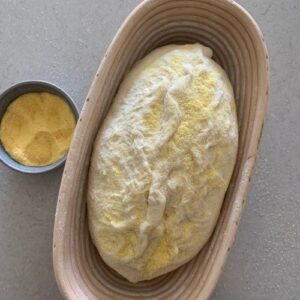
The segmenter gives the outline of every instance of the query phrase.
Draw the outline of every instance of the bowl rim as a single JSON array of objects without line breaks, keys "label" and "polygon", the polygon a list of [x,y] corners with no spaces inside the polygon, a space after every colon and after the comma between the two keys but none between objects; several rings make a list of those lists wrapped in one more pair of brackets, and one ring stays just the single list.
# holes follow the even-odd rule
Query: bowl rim
[{"label": "bowl rim", "polygon": [[[48,92],[60,96],[70,107],[75,118],[75,122],[77,123],[79,116],[79,111],[77,106],[73,99],[61,88],[55,84],[51,82],[42,80],[26,80],[12,85],[5,90],[0,94],[0,123],[9,105],[14,101],[20,96],[32,92]],[[65,163],[68,153],[68,152],[62,157],[54,162],[48,165],[42,166],[27,166],[20,163],[13,159],[10,155],[5,149],[0,140],[0,161],[7,166],[13,170],[17,171],[21,173],[30,174],[39,174],[47,172],[58,168]],[[11,94],[20,89],[20,94],[4,103],[3,103],[5,99],[9,98]],[[42,91],[34,91],[38,86]],[[24,88],[29,90],[23,90]],[[32,87],[32,91],[28,91],[31,89]]]}]

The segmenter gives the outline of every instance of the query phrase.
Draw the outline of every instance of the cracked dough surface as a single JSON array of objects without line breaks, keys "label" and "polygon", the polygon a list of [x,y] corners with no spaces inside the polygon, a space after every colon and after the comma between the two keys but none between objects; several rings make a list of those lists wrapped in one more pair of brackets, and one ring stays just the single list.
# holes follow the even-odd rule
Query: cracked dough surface
[{"label": "cracked dough surface", "polygon": [[234,98],[231,85],[224,71],[211,58],[213,51],[199,44],[171,45],[156,49],[136,64],[122,82],[108,114],[99,131],[95,142],[89,175],[88,198],[88,207],[89,227],[93,241],[104,261],[119,273],[132,282],[150,279],[175,269],[194,257],[204,245],[213,231],[234,167],[238,144],[238,130]]}]

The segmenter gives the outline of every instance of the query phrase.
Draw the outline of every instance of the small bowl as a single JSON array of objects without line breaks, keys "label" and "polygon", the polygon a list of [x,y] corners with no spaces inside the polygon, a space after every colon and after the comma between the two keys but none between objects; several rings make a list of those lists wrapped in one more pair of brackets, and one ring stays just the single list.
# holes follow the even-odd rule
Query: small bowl
[{"label": "small bowl", "polygon": [[[0,122],[8,107],[15,99],[24,94],[32,92],[46,92],[54,94],[62,98],[70,107],[74,115],[76,122],[78,119],[78,110],[75,104],[68,94],[53,84],[47,82],[41,81],[26,81],[14,85],[9,88],[0,95]],[[67,154],[55,162],[45,166],[26,166],[14,160],[6,151],[0,140],[0,160],[9,167],[20,172],[24,173],[37,174],[46,172],[54,169],[62,165],[66,161]]]}]

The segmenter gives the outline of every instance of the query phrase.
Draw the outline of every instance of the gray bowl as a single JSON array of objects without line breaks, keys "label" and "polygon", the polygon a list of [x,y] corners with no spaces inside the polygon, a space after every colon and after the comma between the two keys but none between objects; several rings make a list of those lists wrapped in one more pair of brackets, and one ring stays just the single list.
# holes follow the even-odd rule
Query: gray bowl
[{"label": "gray bowl", "polygon": [[[48,92],[60,96],[70,107],[75,117],[76,122],[78,119],[78,109],[73,101],[66,93],[56,86],[50,83],[41,81],[25,81],[12,86],[0,95],[0,122],[8,106],[12,102],[18,97],[24,94],[32,92]],[[60,159],[51,164],[44,166],[39,166],[35,167],[27,166],[21,164],[13,159],[5,150],[0,140],[0,160],[9,167],[15,170],[25,173],[35,174],[42,173],[52,170],[60,166],[64,163],[66,159],[66,155]]]}]

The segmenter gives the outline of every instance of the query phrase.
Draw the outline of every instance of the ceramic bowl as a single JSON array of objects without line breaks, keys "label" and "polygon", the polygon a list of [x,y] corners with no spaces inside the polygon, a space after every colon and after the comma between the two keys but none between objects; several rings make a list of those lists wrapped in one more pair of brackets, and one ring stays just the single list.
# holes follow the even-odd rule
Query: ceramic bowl
[{"label": "ceramic bowl", "polygon": [[[15,99],[24,94],[32,92],[48,92],[56,95],[62,98],[70,107],[77,122],[78,116],[78,110],[75,104],[69,96],[65,92],[55,85],[47,82],[41,81],[27,81],[16,84],[9,88],[0,95],[0,123],[2,118],[5,113],[7,108]],[[64,164],[66,159],[67,155],[54,162],[51,164],[44,166],[26,166],[14,160],[5,150],[3,146],[0,141],[0,160],[9,167],[20,172],[24,173],[35,174],[47,172],[51,170],[55,169]]]},{"label": "ceramic bowl", "polygon": [[[113,40],[105,55],[92,84],[84,104],[67,161],[60,189],[55,220],[53,250],[54,268],[57,282],[62,295],[67,299],[165,299],[207,299],[211,294],[223,269],[227,257],[235,237],[243,209],[252,172],[256,159],[267,106],[269,77],[268,72],[268,57],[266,47],[261,32],[252,17],[240,5],[230,0],[148,0],[141,3],[127,18]],[[156,48],[168,44],[176,43],[180,44],[199,42],[213,49],[214,53],[213,57],[226,71],[233,85],[236,100],[240,135],[237,162],[214,232],[205,246],[193,260],[178,269],[155,279],[135,284],[130,283],[108,267],[102,260],[92,242],[88,231],[86,209],[86,190],[90,158],[94,140],[122,79],[134,63]]]}]

